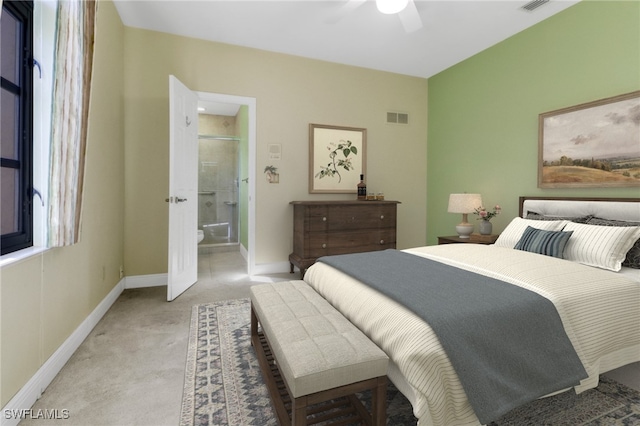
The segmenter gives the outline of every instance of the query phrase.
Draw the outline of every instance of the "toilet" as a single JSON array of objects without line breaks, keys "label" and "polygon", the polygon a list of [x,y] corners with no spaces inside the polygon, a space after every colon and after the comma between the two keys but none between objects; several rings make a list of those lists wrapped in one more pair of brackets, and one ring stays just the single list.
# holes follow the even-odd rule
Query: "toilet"
[{"label": "toilet", "polygon": [[204,238],[204,231],[202,230],[197,230],[198,243],[200,243]]}]

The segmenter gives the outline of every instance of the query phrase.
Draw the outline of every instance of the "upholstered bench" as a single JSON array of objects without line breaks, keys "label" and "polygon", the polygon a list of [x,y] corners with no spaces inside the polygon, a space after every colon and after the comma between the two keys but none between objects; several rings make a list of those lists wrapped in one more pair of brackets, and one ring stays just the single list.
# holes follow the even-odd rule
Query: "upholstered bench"
[{"label": "upholstered bench", "polygon": [[[386,396],[388,356],[304,281],[288,281],[271,284],[263,284],[251,287],[251,318],[252,342],[281,425],[307,425],[307,415],[326,416],[341,418],[354,415],[360,424],[386,425]],[[371,390],[372,411],[370,415],[354,393]]]}]

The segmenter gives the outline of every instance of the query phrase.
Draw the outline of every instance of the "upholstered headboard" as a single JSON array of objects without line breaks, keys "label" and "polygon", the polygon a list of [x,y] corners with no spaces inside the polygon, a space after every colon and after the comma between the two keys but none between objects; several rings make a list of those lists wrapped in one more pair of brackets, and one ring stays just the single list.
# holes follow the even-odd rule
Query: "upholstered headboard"
[{"label": "upholstered headboard", "polygon": [[547,197],[530,197],[522,196],[520,200],[519,216],[525,218],[529,212],[534,212],[545,216],[574,217],[594,216],[598,218],[625,221],[640,222],[640,198],[599,198]]}]

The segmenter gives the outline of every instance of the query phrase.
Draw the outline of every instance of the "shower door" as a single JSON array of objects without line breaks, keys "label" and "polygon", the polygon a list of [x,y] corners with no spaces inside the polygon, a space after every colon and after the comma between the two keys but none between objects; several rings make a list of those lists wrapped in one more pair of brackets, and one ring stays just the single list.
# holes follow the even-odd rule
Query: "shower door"
[{"label": "shower door", "polygon": [[239,241],[238,222],[239,208],[238,204],[239,174],[239,139],[231,136],[200,135],[199,139],[198,208],[198,228],[203,231],[204,237],[199,246],[237,245]]}]

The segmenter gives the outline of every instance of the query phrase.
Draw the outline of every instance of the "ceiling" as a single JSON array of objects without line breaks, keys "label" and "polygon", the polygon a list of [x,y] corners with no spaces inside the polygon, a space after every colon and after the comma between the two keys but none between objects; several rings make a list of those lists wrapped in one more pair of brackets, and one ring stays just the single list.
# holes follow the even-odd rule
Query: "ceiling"
[{"label": "ceiling", "polygon": [[287,0],[283,1],[267,0],[115,0],[115,5],[124,24],[128,26],[327,61],[419,77],[428,78],[465,59],[575,4],[580,0],[552,0],[530,12],[521,8],[531,1],[511,0],[414,0],[415,6],[423,24],[422,28],[412,32],[406,32],[398,15],[384,15],[378,11],[373,0],[361,2],[354,0]]}]

